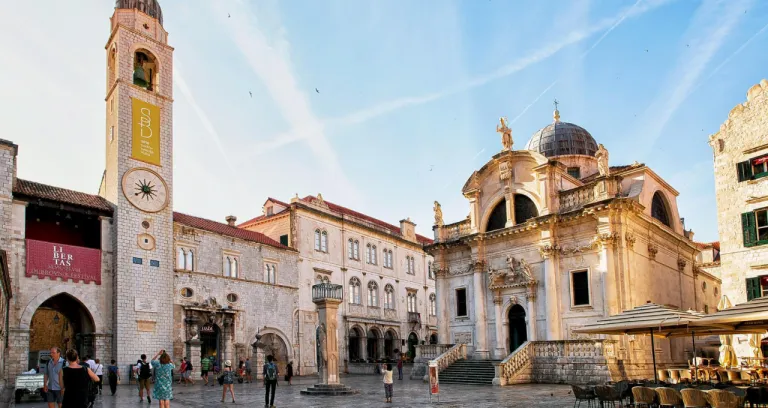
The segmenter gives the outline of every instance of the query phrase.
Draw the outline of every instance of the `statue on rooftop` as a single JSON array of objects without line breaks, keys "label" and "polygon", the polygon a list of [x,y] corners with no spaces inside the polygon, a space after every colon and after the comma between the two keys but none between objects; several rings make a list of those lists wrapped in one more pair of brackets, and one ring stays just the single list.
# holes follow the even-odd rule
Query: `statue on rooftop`
[{"label": "statue on rooftop", "polygon": [[500,117],[500,124],[496,126],[496,131],[502,134],[502,145],[503,147],[502,151],[511,151],[513,142],[512,135],[512,131],[507,125],[507,119],[504,117]]}]

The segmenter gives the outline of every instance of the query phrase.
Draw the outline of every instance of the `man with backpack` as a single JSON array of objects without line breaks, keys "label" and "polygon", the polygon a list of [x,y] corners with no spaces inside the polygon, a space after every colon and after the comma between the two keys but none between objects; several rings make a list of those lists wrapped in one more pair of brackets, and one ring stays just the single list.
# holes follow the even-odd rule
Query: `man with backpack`
[{"label": "man with backpack", "polygon": [[210,358],[206,356],[201,359],[201,377],[204,381],[204,385],[207,386],[208,384],[209,378],[209,374],[208,374],[211,369],[211,360]]},{"label": "man with backpack", "polygon": [[152,373],[150,362],[147,361],[147,356],[142,353],[140,361],[135,368],[138,374],[139,392],[140,402],[143,402],[144,390],[146,390],[147,394],[147,402],[151,404],[150,389],[150,385],[151,381]]},{"label": "man with backpack", "polygon": [[[267,355],[267,364],[264,364],[263,371],[264,381],[266,393],[265,396],[265,408],[274,408],[274,402],[279,373],[277,366],[273,361],[273,355]],[[271,398],[270,395],[270,389],[271,391]]]}]

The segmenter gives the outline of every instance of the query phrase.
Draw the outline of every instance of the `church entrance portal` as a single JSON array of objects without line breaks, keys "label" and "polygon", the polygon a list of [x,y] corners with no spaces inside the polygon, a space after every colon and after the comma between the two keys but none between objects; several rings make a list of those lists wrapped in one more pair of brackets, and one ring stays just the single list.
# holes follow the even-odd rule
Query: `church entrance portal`
[{"label": "church entrance portal", "polygon": [[411,359],[415,358],[415,354],[416,350],[415,346],[418,345],[418,338],[416,334],[412,332],[412,333],[409,334],[408,341],[408,357]]},{"label": "church entrance portal", "polygon": [[287,373],[287,364],[290,360],[287,346],[280,336],[273,333],[269,333],[262,336],[260,343],[264,344],[264,348],[259,350],[264,354],[259,359],[257,367],[261,367],[266,361],[266,356],[272,355],[278,367],[278,373]]},{"label": "church entrance portal", "polygon": [[525,342],[527,341],[527,330],[525,318],[526,314],[522,306],[518,305],[513,305],[508,312],[509,340],[509,353],[513,352]]},{"label": "church entrance portal", "polygon": [[[220,358],[219,353],[221,338],[221,333],[217,324],[207,323],[200,326],[200,333],[199,337],[201,342],[201,357],[208,357],[213,356],[218,361]],[[218,363],[222,365],[222,362]]]},{"label": "church entrance portal", "polygon": [[36,367],[41,364],[41,359],[48,361],[49,351],[52,347],[58,347],[65,351],[70,348],[75,349],[82,358],[86,355],[94,353],[93,336],[95,324],[92,317],[88,310],[75,298],[70,295],[62,293],[48,299],[40,305],[33,315],[30,326],[29,363],[29,367]]}]

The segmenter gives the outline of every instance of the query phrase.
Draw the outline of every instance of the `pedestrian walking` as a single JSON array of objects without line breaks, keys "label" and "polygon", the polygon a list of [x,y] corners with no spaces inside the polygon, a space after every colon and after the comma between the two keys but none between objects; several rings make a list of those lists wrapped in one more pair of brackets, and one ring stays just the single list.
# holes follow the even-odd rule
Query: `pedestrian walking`
[{"label": "pedestrian walking", "polygon": [[209,357],[203,357],[201,360],[201,377],[204,381],[204,385],[206,386],[208,385],[209,377],[209,371],[211,368],[211,361]]},{"label": "pedestrian walking", "polygon": [[85,360],[85,364],[87,364],[90,369],[95,373],[96,369],[96,363],[92,358],[90,355],[87,355]]},{"label": "pedestrian walking", "polygon": [[181,384],[183,380],[184,381],[186,387],[186,383],[184,380],[184,373],[185,375],[187,365],[185,356],[180,361],[180,367],[179,372],[180,376],[179,377],[178,384]]},{"label": "pedestrian walking", "polygon": [[[267,363],[263,367],[263,373],[265,389],[265,407],[270,408],[274,408],[274,402],[279,373],[277,365],[272,361],[274,360],[272,355],[267,355]],[[271,391],[271,397],[269,396]]]},{"label": "pedestrian walking", "polygon": [[383,374],[383,380],[385,391],[385,398],[386,398],[385,402],[390,403],[392,402],[393,388],[393,377],[392,364],[388,363],[382,366]]},{"label": "pedestrian walking", "polygon": [[190,384],[194,385],[194,382],[192,378],[192,374],[194,369],[191,359],[186,359],[186,367],[184,379],[185,385],[186,387],[186,384]]},{"label": "pedestrian walking", "polygon": [[287,364],[286,371],[285,380],[290,384],[288,385],[292,385],[293,369],[292,361]]},{"label": "pedestrian walking", "polygon": [[99,379],[98,386],[98,391],[100,395],[102,393],[103,379],[103,366],[100,362],[100,359],[95,359],[94,365],[95,365],[94,373],[96,374]]},{"label": "pedestrian walking", "polygon": [[[214,373],[214,378],[219,378],[220,368],[218,359],[212,357],[212,365]],[[215,386],[217,381],[213,381],[211,386]]]},{"label": "pedestrian walking", "polygon": [[137,370],[138,376],[140,402],[143,402],[144,396],[144,392],[146,389],[147,398],[147,402],[151,404],[150,391],[150,387],[152,375],[151,365],[149,361],[147,361],[147,356],[144,354],[142,354],[138,364],[135,368]]},{"label": "pedestrian walking", "polygon": [[221,402],[225,401],[227,390],[229,390],[233,403],[235,402],[234,391],[234,372],[232,371],[231,362],[230,360],[226,360],[224,364],[224,368],[222,372],[223,382],[222,380],[223,385]]},{"label": "pedestrian walking", "polygon": [[54,408],[58,404],[58,408],[62,408],[62,399],[60,381],[60,372],[64,365],[65,360],[61,355],[61,349],[57,347],[50,348],[51,357],[46,365],[44,373],[44,383],[43,388],[44,396],[49,408]]},{"label": "pedestrian walking", "polygon": [[251,384],[252,380],[252,364],[250,360],[250,358],[247,358],[245,362],[246,382]]},{"label": "pedestrian walking", "polygon": [[155,386],[153,391],[153,395],[155,399],[159,400],[160,408],[170,408],[170,400],[173,399],[172,386],[173,379],[172,372],[175,367],[171,360],[170,356],[164,350],[160,350],[152,359],[151,364],[156,376]]},{"label": "pedestrian walking", "polygon": [[71,349],[66,352],[67,367],[62,368],[59,374],[59,383],[61,384],[62,402],[62,406],[66,408],[87,408],[92,405],[91,394],[89,390],[91,381],[98,383],[99,379],[93,371],[89,368],[87,364],[80,365],[78,362],[78,353]]},{"label": "pedestrian walking", "polygon": [[107,369],[109,384],[112,397],[116,392],[117,383],[118,385],[120,380],[119,368],[116,364],[116,361],[113,359]]},{"label": "pedestrian walking", "polygon": [[397,367],[398,371],[398,379],[400,380],[404,379],[402,377],[403,363],[403,359],[402,355],[401,355],[398,361]]}]

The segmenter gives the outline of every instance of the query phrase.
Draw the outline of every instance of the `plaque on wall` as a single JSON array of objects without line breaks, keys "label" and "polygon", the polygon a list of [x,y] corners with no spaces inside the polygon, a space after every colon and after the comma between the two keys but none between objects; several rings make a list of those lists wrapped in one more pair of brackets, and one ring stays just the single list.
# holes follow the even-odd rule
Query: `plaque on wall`
[{"label": "plaque on wall", "polygon": [[472,344],[472,333],[470,332],[455,332],[454,335],[454,343],[457,344],[463,343],[466,344]]},{"label": "plaque on wall", "polygon": [[137,322],[137,331],[142,332],[154,332],[156,323],[155,321],[139,320]]},{"label": "plaque on wall", "polygon": [[148,297],[135,297],[135,308],[134,310],[138,312],[142,312],[157,313],[157,303],[155,299]]}]

